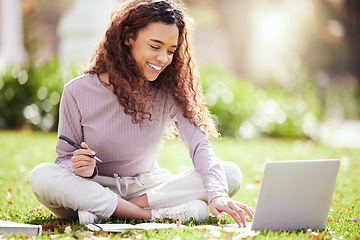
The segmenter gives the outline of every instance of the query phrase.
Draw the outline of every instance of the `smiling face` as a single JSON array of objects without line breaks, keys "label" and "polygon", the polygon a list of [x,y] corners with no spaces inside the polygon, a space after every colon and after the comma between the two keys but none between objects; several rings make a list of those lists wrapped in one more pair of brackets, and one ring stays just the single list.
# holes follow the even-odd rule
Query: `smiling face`
[{"label": "smiling face", "polygon": [[130,38],[128,43],[131,47],[131,52],[132,56],[143,71],[143,76],[144,74],[146,80],[151,81],[156,80],[158,76],[171,62],[173,58],[174,53],[177,49],[178,45],[179,30],[176,24],[167,24],[160,22],[151,23],[137,33],[136,39]]}]

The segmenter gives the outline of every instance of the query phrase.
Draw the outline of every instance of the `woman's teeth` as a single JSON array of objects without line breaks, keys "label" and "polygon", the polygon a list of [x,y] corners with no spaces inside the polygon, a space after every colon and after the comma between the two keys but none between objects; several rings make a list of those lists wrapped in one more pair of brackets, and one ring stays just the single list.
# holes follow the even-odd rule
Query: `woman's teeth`
[{"label": "woman's teeth", "polygon": [[162,67],[149,63],[148,64],[148,65],[158,71],[161,70]]}]

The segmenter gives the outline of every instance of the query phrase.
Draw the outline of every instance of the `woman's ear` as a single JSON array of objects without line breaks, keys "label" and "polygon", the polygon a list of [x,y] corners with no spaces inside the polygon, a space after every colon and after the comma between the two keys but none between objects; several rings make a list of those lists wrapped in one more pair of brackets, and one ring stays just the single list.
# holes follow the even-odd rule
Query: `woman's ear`
[{"label": "woman's ear", "polygon": [[124,35],[124,44],[127,46],[131,46],[132,40],[133,42],[134,34],[130,32],[128,32],[129,27],[127,25],[125,28],[124,26],[124,30],[123,28],[125,34]]},{"label": "woman's ear", "polygon": [[130,38],[125,39],[125,45],[131,47],[132,43],[134,42],[134,38],[130,37]]},{"label": "woman's ear", "polygon": [[124,44],[127,46],[128,46],[132,45],[130,43],[130,38],[128,38],[124,40]]},{"label": "woman's ear", "polygon": [[134,40],[132,37],[127,37],[124,42],[125,44],[126,45],[130,47],[131,47],[132,44]]}]

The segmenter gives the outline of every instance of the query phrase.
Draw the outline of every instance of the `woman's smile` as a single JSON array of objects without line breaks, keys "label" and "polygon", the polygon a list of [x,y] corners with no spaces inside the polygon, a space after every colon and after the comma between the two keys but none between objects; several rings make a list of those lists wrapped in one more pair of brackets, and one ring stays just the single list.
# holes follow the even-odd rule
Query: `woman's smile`
[{"label": "woman's smile", "polygon": [[150,63],[148,63],[149,66],[156,71],[160,71],[162,68],[162,66],[160,66]]}]

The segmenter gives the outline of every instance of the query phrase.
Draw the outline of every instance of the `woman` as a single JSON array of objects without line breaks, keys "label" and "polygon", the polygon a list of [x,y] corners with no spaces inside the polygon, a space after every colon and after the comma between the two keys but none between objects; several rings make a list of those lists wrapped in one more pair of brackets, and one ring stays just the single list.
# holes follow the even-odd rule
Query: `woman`
[{"label": "woman", "polygon": [[[198,78],[195,73],[193,61],[188,40],[188,28],[183,11],[175,3],[165,0],[133,0],[124,2],[120,8],[112,14],[111,22],[104,37],[95,50],[91,59],[85,66],[82,75],[65,85],[60,106],[60,113],[58,134],[66,136],[81,144],[82,149],[76,150],[62,141],[58,141],[56,146],[57,156],[55,163],[43,163],[36,167],[30,175],[30,182],[34,193],[40,202],[61,218],[78,218],[81,224],[93,223],[102,218],[117,217],[135,219],[175,219],[203,221],[208,217],[207,201],[211,212],[216,218],[221,219],[221,212],[227,213],[234,218],[238,225],[246,225],[244,211],[252,218],[254,212],[248,207],[229,198],[240,189],[241,173],[235,164],[223,162],[217,159],[207,139],[207,135],[218,134],[205,104]],[[171,122],[175,122],[180,136],[189,150],[194,167],[188,171],[175,175],[163,168],[159,168],[155,160],[165,132]],[[97,162],[88,155],[96,154],[103,162]]]}]

